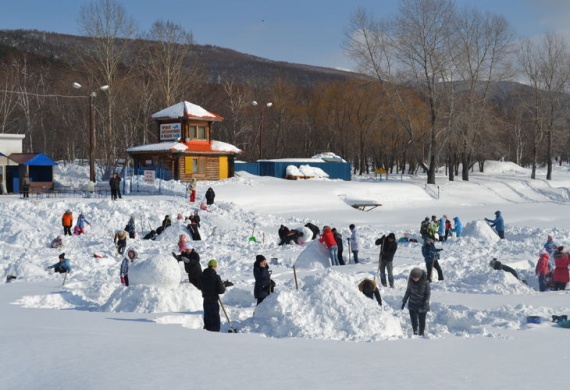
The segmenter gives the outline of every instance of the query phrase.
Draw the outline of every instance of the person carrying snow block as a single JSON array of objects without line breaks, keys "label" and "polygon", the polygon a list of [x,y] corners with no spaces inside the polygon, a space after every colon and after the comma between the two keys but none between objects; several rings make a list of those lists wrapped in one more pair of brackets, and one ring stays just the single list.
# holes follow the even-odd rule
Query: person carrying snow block
[{"label": "person carrying snow block", "polygon": [[59,260],[58,263],[52,265],[46,268],[49,269],[54,269],[55,272],[60,273],[66,273],[71,272],[71,267],[68,259],[65,258],[65,253],[61,253],[59,256]]},{"label": "person carrying snow block", "polygon": [[327,248],[331,262],[331,266],[339,266],[338,257],[338,247],[335,240],[330,227],[324,225],[322,237],[318,240]]},{"label": "person carrying snow block", "polygon": [[84,234],[85,232],[85,226],[87,225],[91,226],[91,224],[86,218],[83,214],[81,211],[78,218],[76,226],[77,230],[77,235]]},{"label": "person carrying snow block", "polygon": [[184,262],[184,268],[188,275],[188,279],[190,283],[194,285],[198,290],[201,290],[201,282],[202,270],[200,262],[200,256],[193,248],[190,244],[186,244],[181,254],[179,255],[174,255],[178,262]]},{"label": "person carrying snow block", "polygon": [[415,335],[424,336],[427,312],[430,312],[430,299],[431,291],[429,281],[428,283],[426,272],[417,267],[411,270],[409,277],[406,291],[402,303],[401,308],[403,311],[407,302],[414,336]]},{"label": "person carrying snow block", "polygon": [[485,218],[485,221],[489,223],[491,227],[495,229],[498,235],[501,239],[505,239],[504,235],[505,227],[504,220],[502,216],[501,211],[496,211],[495,214],[495,219],[493,220]]},{"label": "person carrying snow block", "polygon": [[71,229],[73,222],[73,216],[72,212],[68,208],[62,216],[62,225],[64,229],[64,235],[72,235]]},{"label": "person carrying snow block", "polygon": [[428,283],[431,283],[432,279],[431,278],[432,272],[434,268],[437,270],[439,282],[444,280],[443,273],[438,261],[440,257],[439,253],[442,249],[435,248],[433,240],[427,239],[422,247],[422,254],[424,258],[426,264],[427,278]]},{"label": "person carrying snow block", "polygon": [[539,291],[543,292],[547,290],[547,279],[550,269],[549,264],[549,260],[550,254],[544,249],[539,250],[539,259],[536,265],[535,273],[538,277],[539,287]]},{"label": "person carrying snow block", "polygon": [[114,242],[116,245],[117,252],[122,255],[125,251],[127,244],[127,239],[128,235],[126,231],[124,230],[116,230],[114,238]]},{"label": "person carrying snow block", "polygon": [[367,278],[365,278],[359,283],[358,287],[361,292],[367,297],[371,299],[375,297],[380,307],[381,305],[382,307],[382,302],[379,290],[375,281]]},{"label": "person carrying snow block", "polygon": [[570,280],[570,276],[568,268],[570,264],[570,257],[567,252],[567,249],[563,246],[561,246],[555,251],[554,256],[555,268],[552,274],[552,278],[554,282],[554,289],[558,291],[559,290],[565,290],[567,284]]},{"label": "person carrying snow block", "polygon": [[517,280],[519,280],[525,284],[527,284],[526,280],[524,280],[520,279],[516,271],[512,268],[508,266],[503,264],[495,258],[494,258],[490,261],[489,265],[495,270],[500,270],[511,273]]},{"label": "person carrying snow block", "polygon": [[138,257],[137,253],[133,248],[129,248],[127,252],[127,257],[124,258],[121,264],[120,270],[121,284],[122,284],[128,287],[129,285],[128,273],[129,267]]},{"label": "person carrying snow block", "polygon": [[349,227],[350,231],[351,231],[351,235],[349,239],[350,247],[350,251],[352,251],[354,263],[356,264],[359,262],[358,255],[360,243],[359,233],[357,227],[353,224],[352,223]]},{"label": "person carrying snow block", "polygon": [[217,273],[217,261],[213,259],[208,262],[208,268],[203,271],[201,278],[204,318],[204,329],[215,332],[219,332],[221,327],[220,315],[219,312],[220,308],[219,303],[219,295],[225,293],[226,288],[220,277]]}]

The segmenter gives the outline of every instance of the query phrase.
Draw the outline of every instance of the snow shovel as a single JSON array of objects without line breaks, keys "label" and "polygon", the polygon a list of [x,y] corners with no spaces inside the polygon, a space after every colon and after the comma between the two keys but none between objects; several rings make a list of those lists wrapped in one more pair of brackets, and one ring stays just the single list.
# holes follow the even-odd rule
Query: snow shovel
[{"label": "snow shovel", "polygon": [[62,288],[65,284],[68,273],[69,272],[65,272],[63,281],[62,286]]},{"label": "snow shovel", "polygon": [[248,240],[251,242],[257,242],[256,237],[254,235],[255,228],[256,224],[254,223],[253,227],[252,234],[249,238]]},{"label": "snow shovel", "polygon": [[231,324],[231,323],[230,319],[228,315],[221,299],[220,297],[219,299],[218,299],[226,318],[228,323],[228,333],[238,333],[237,329],[234,328]]}]

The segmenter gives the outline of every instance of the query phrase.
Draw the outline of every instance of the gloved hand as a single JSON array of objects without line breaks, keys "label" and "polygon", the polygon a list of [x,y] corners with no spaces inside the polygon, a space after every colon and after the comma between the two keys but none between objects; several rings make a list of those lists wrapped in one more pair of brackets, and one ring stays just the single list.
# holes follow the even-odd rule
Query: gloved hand
[{"label": "gloved hand", "polygon": [[125,285],[125,279],[126,278],[122,277],[120,279],[122,285]]},{"label": "gloved hand", "polygon": [[223,282],[224,287],[229,287],[234,285],[233,283],[227,280]]},{"label": "gloved hand", "polygon": [[402,303],[401,310],[404,310],[405,308],[405,303]]},{"label": "gloved hand", "polygon": [[441,249],[437,249],[437,252],[440,252],[444,250],[440,248]]}]

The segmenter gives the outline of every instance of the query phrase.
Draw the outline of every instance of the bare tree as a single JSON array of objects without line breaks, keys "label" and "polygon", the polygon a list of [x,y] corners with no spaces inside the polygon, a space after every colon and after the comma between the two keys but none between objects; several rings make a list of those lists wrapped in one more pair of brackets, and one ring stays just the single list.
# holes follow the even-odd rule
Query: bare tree
[{"label": "bare tree", "polygon": [[381,22],[374,21],[364,10],[358,10],[353,16],[346,46],[347,51],[363,72],[373,75],[381,84],[401,124],[406,130],[411,141],[415,139],[419,124],[412,120],[411,112],[417,108],[411,107],[402,99],[401,86],[412,85],[420,92],[426,107],[427,127],[429,138],[426,145],[428,149],[427,163],[423,163],[428,173],[428,183],[435,184],[436,161],[443,143],[441,139],[445,134],[450,115],[444,111],[452,106],[443,104],[442,98],[446,93],[450,78],[449,73],[453,68],[450,61],[452,57],[451,52],[455,47],[455,33],[451,27],[457,15],[453,1],[448,0],[402,0],[397,17]]},{"label": "bare tree", "polygon": [[79,26],[85,35],[91,38],[91,45],[78,52],[86,71],[90,76],[92,91],[103,85],[108,85],[109,89],[106,94],[107,102],[105,120],[105,131],[97,145],[103,145],[106,162],[112,162],[119,153],[117,149],[119,134],[114,133],[116,120],[115,115],[120,89],[116,83],[121,70],[121,66],[127,63],[132,45],[130,38],[135,34],[135,24],[127,15],[123,6],[117,0],[96,0],[81,7],[78,19]]},{"label": "bare tree", "polygon": [[154,23],[146,37],[151,42],[147,42],[146,58],[148,62],[148,71],[154,84],[159,92],[159,105],[166,107],[182,100],[187,88],[184,87],[195,79],[191,73],[194,66],[190,66],[193,61],[191,53],[191,47],[194,43],[193,36],[191,32],[184,29],[181,25],[168,21],[159,20]]},{"label": "bare tree", "polygon": [[528,39],[522,42],[518,56],[521,73],[533,90],[533,100],[531,108],[534,126],[534,132],[532,156],[532,169],[531,178],[536,178],[537,155],[539,145],[543,137],[546,136],[547,148],[547,180],[552,180],[552,166],[553,134],[556,130],[556,120],[561,113],[567,99],[565,93],[570,76],[570,55],[567,43],[561,35],[547,32],[537,44]]}]

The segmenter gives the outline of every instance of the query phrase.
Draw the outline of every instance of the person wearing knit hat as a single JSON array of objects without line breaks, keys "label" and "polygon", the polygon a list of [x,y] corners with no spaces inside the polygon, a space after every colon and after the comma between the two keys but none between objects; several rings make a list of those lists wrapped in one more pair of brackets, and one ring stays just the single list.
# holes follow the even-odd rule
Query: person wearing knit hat
[{"label": "person wearing knit hat", "polygon": [[54,269],[55,272],[60,273],[67,273],[71,271],[71,267],[68,259],[65,258],[65,253],[62,253],[58,256],[59,262],[47,267],[48,271],[50,269]]},{"label": "person wearing knit hat", "polygon": [[551,269],[552,267],[553,269],[555,265],[554,262],[554,253],[558,247],[558,246],[553,240],[553,236],[551,235],[547,235],[547,240],[543,247],[548,253],[550,257],[549,261]]},{"label": "person wearing knit hat", "polygon": [[254,296],[257,300],[257,305],[259,305],[267,296],[271,294],[273,289],[274,283],[270,278],[271,274],[266,258],[262,255],[257,255],[253,268],[253,274],[255,279],[254,292]]},{"label": "person wearing knit hat", "polygon": [[171,254],[177,259],[178,262],[184,262],[184,266],[185,270],[188,275],[188,279],[191,284],[195,286],[199,290],[201,290],[201,284],[202,268],[200,262],[200,255],[193,249],[192,244],[186,243],[181,254],[177,255],[174,253]]},{"label": "person wearing knit hat", "polygon": [[407,288],[403,299],[401,308],[404,309],[407,302],[414,336],[415,335],[424,336],[427,312],[430,312],[430,297],[431,293],[430,286],[428,282],[426,272],[419,268],[415,268],[410,271]]},{"label": "person wearing knit hat", "polygon": [[548,286],[547,284],[547,280],[550,269],[549,264],[549,260],[550,256],[548,252],[544,248],[539,251],[539,259],[537,262],[535,269],[535,273],[538,277],[539,287],[539,291],[543,292],[547,290]]},{"label": "person wearing knit hat", "polygon": [[217,273],[216,269],[218,265],[216,259],[211,259],[208,263],[208,267],[202,272],[201,281],[203,304],[203,309],[204,329],[210,331],[219,332],[221,327],[220,316],[219,312],[220,308],[219,303],[219,294],[225,293],[226,287]]}]

